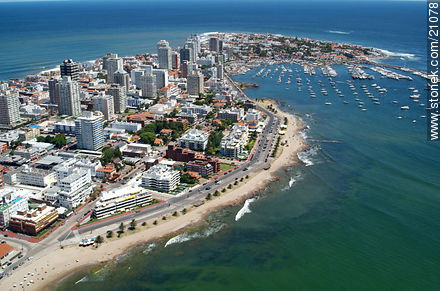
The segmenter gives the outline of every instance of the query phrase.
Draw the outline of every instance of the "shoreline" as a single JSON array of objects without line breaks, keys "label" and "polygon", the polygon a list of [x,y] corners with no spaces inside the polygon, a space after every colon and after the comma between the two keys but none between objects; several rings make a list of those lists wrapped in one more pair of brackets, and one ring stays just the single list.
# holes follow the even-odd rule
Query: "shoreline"
[{"label": "shoreline", "polygon": [[15,271],[11,276],[4,278],[0,282],[3,290],[14,290],[13,286],[23,282],[23,278],[27,275],[27,280],[34,280],[33,284],[25,288],[29,290],[52,290],[63,280],[67,278],[69,274],[75,273],[81,269],[106,263],[125,253],[130,249],[139,245],[173,237],[199,225],[213,212],[221,208],[238,205],[247,199],[255,196],[263,190],[271,182],[278,180],[277,172],[281,169],[291,166],[300,162],[296,153],[306,150],[308,146],[299,134],[306,126],[297,116],[280,110],[277,101],[273,99],[258,99],[258,104],[265,106],[271,104],[276,107],[277,113],[282,118],[287,117],[288,121],[287,131],[282,140],[287,140],[288,146],[283,146],[281,153],[270,161],[270,168],[266,170],[262,169],[252,174],[240,184],[197,207],[192,207],[186,214],[175,217],[171,216],[164,222],[158,219],[158,224],[153,227],[153,221],[148,221],[146,228],[138,226],[138,230],[131,233],[127,230],[128,235],[124,235],[120,238],[115,238],[109,241],[104,237],[104,243],[97,248],[80,248],[76,245],[72,245],[61,248],[57,246],[50,247],[42,252],[34,259]]}]

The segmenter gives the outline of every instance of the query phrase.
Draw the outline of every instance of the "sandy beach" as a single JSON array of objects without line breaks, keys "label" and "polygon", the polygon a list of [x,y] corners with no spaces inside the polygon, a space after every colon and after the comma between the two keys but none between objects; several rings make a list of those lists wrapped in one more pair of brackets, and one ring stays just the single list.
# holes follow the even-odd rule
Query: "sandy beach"
[{"label": "sandy beach", "polygon": [[[149,221],[146,227],[138,225],[138,230],[132,233],[128,231],[120,238],[115,238],[108,241],[104,238],[104,243],[97,248],[91,247],[81,248],[76,245],[67,246],[62,249],[58,246],[49,247],[24,265],[13,272],[11,276],[4,278],[0,281],[1,290],[13,290],[22,287],[18,285],[22,282],[25,290],[52,290],[61,279],[81,268],[113,260],[119,255],[123,254],[126,250],[136,245],[172,236],[183,231],[187,228],[192,227],[203,220],[208,214],[217,209],[228,206],[237,204],[252,196],[265,187],[268,183],[277,179],[275,173],[282,168],[298,163],[297,153],[305,150],[307,146],[298,133],[305,127],[297,117],[279,110],[274,100],[265,100],[258,100],[258,104],[266,106],[271,103],[277,108],[279,116],[288,118],[288,127],[285,135],[281,138],[281,142],[287,141],[287,145],[281,146],[276,158],[271,160],[271,167],[267,170],[261,170],[252,174],[245,180],[219,196],[207,201],[202,206],[190,208],[186,214],[175,217],[169,215],[166,221],[158,219],[158,224],[153,226],[153,221]],[[27,285],[32,280],[32,284]]]}]

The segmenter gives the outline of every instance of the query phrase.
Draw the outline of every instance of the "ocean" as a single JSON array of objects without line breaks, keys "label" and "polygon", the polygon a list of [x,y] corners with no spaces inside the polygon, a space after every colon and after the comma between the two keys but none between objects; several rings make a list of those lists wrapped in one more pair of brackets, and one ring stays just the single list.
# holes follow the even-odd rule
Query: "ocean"
[{"label": "ocean", "polygon": [[[314,76],[305,75],[299,66],[285,65],[287,72],[281,84],[276,84],[281,67],[264,67],[272,70],[266,78],[255,76],[261,67],[233,78],[239,81],[258,83],[261,87],[247,90],[251,98],[271,97],[277,99],[284,110],[297,114],[310,128],[301,133],[312,147],[299,155],[302,163],[279,172],[280,181],[269,184],[257,199],[213,213],[206,224],[197,230],[174,238],[135,248],[96,274],[87,269],[74,273],[59,284],[57,290],[223,290],[227,288],[231,290],[440,290],[439,268],[440,264],[440,189],[439,174],[440,152],[437,144],[426,142],[426,120],[420,117],[425,114],[422,106],[410,100],[408,87],[415,87],[422,95],[420,103],[424,103],[426,82],[415,75],[413,81],[384,79],[370,69],[376,80],[351,82],[359,95],[354,95],[347,82],[350,78],[345,66],[334,66],[339,75],[332,80],[345,97],[338,96],[327,78],[318,69]],[[153,51],[157,40],[166,39],[174,46],[181,44],[190,33],[219,31],[266,32],[367,45],[387,50],[395,56],[388,63],[404,65],[423,70],[426,66],[425,15],[426,2],[271,2],[251,1],[240,3],[170,2],[164,3],[120,2],[64,3],[0,3],[0,81],[47,69],[59,64],[65,57],[85,62],[113,51],[123,56]],[[362,90],[362,84],[381,102],[375,105]],[[388,90],[380,95],[373,83]],[[311,98],[307,87],[312,86],[317,98]],[[297,77],[302,79],[302,90],[298,92]],[[328,96],[321,95],[320,88],[327,88]],[[404,105],[411,106],[409,111],[399,110]],[[285,84],[290,73],[293,84]],[[366,112],[357,106],[363,101]]]}]

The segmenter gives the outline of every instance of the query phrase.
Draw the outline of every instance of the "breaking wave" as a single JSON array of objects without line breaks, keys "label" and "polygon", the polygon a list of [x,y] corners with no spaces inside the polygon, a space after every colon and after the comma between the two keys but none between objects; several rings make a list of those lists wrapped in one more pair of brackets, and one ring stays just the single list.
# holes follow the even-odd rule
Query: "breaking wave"
[{"label": "breaking wave", "polygon": [[250,198],[245,201],[244,205],[237,213],[235,217],[235,221],[237,221],[243,217],[246,213],[251,213],[251,211],[249,207],[252,202],[256,201],[256,198]]},{"label": "breaking wave", "polygon": [[305,165],[306,166],[310,166],[314,165],[316,161],[312,158],[317,155],[319,148],[315,146],[306,151],[300,152],[297,155],[300,161],[302,161]]},{"label": "breaking wave", "polygon": [[415,54],[405,53],[401,53],[393,52],[383,49],[378,49],[378,51],[379,51],[386,55],[390,57],[401,57],[406,58],[412,60],[416,60],[418,59]]},{"label": "breaking wave", "polygon": [[147,254],[151,252],[156,246],[156,244],[154,243],[150,243],[152,244],[149,244],[147,248],[142,252],[145,254]]},{"label": "breaking wave", "polygon": [[325,32],[336,34],[342,34],[347,35],[352,33],[350,32],[336,30],[328,30]]},{"label": "breaking wave", "polygon": [[166,247],[173,244],[180,243],[192,240],[193,239],[202,238],[206,238],[219,231],[226,225],[224,224],[220,224],[218,225],[213,227],[207,228],[200,232],[190,233],[183,233],[172,238],[167,241],[164,247]]}]

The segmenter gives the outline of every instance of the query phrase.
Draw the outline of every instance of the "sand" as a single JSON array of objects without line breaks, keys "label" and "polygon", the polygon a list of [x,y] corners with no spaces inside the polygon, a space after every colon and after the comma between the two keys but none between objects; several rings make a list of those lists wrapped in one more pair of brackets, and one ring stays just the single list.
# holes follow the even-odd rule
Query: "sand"
[{"label": "sand", "polygon": [[[271,166],[269,170],[263,170],[253,173],[250,177],[219,196],[207,201],[202,206],[191,208],[186,214],[175,217],[168,216],[168,220],[164,221],[158,218],[158,225],[154,226],[150,220],[147,227],[138,226],[139,230],[131,234],[110,240],[105,242],[97,248],[91,247],[81,248],[76,245],[67,246],[62,249],[58,246],[49,247],[24,265],[12,272],[11,276],[1,279],[0,284],[1,290],[12,290],[20,288],[19,283],[23,282],[26,290],[52,290],[61,279],[81,268],[113,260],[119,255],[123,254],[129,248],[139,244],[145,243],[174,235],[185,230],[185,228],[191,227],[202,221],[211,212],[220,208],[237,204],[254,195],[265,187],[269,182],[277,179],[275,173],[283,167],[290,166],[298,162],[297,153],[306,149],[307,145],[297,133],[305,127],[297,117],[278,110],[278,116],[289,118],[287,131],[281,141],[287,140],[288,146],[280,146],[279,150],[281,154],[271,161]],[[275,108],[277,102],[268,99],[259,100],[259,104],[263,105],[273,104]],[[30,280],[34,280],[32,284],[26,285]],[[13,287],[15,283],[17,287]]]}]

